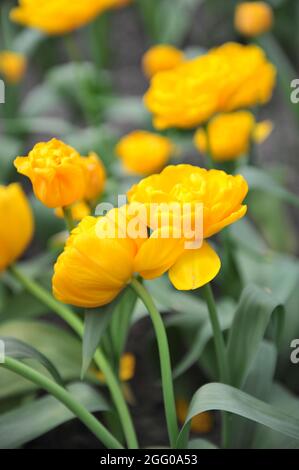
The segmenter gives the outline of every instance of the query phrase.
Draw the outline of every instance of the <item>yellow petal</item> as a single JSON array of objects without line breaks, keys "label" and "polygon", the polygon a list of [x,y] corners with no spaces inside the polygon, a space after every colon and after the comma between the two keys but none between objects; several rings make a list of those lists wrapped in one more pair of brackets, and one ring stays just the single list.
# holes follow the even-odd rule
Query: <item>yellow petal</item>
[{"label": "yellow petal", "polygon": [[216,277],[221,267],[221,261],[214,249],[205,241],[200,249],[194,250],[187,250],[181,255],[173,266],[169,269],[169,277],[174,287],[180,290],[192,290],[200,287],[206,284]]},{"label": "yellow petal", "polygon": [[153,232],[150,238],[141,245],[134,262],[134,271],[139,273],[144,279],[152,279],[160,276],[168,270],[176,261],[183,251],[184,247],[184,243],[183,239],[174,238],[172,235],[172,229],[168,227],[164,227]]},{"label": "yellow petal", "polygon": [[273,130],[274,126],[273,122],[270,120],[266,120],[256,124],[256,125],[253,132],[253,139],[256,143],[260,144],[262,143],[269,137]]}]

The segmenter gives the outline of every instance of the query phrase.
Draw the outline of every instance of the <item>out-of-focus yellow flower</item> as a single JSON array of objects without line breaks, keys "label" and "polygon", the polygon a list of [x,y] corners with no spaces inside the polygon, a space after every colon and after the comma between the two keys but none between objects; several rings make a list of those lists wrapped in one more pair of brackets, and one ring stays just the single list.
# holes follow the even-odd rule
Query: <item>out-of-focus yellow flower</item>
[{"label": "out-of-focus yellow flower", "polygon": [[276,72],[274,66],[268,62],[262,49],[255,45],[246,46],[235,43],[227,43],[222,46],[211,50],[207,54],[186,62],[169,71],[158,73],[152,78],[150,87],[144,98],[146,106],[154,115],[154,126],[159,129],[165,129],[170,127],[191,128],[209,120],[215,113],[225,111],[225,112],[266,103],[270,99],[275,83]]},{"label": "out-of-focus yellow flower", "polygon": [[2,51],[0,54],[0,74],[3,75],[6,80],[10,83],[14,84],[19,82],[23,77],[25,73],[27,65],[27,61],[24,55],[11,51]]},{"label": "out-of-focus yellow flower", "polygon": [[[91,214],[91,210],[89,206],[86,202],[82,201],[75,203],[71,206],[71,214],[72,220],[76,221],[80,221],[85,217],[90,215]],[[64,218],[64,213],[62,208],[56,208],[55,211],[55,215],[59,218]]]},{"label": "out-of-focus yellow flower", "polygon": [[269,121],[262,122],[257,124],[252,113],[245,111],[233,112],[235,113],[220,114],[211,119],[207,128],[207,132],[202,128],[198,129],[194,137],[195,146],[203,153],[209,151],[212,159],[219,162],[234,160],[240,157],[248,152],[252,140],[256,141],[260,143],[267,138],[271,131],[270,125]]},{"label": "out-of-focus yellow flower", "polygon": [[158,72],[170,70],[182,63],[185,59],[184,53],[178,49],[173,46],[164,44],[160,44],[152,47],[144,54],[142,62],[143,70],[145,74],[148,78],[152,77]]},{"label": "out-of-focus yellow flower", "polygon": [[[143,204],[147,211],[146,219],[154,230],[161,229],[165,223],[172,225],[174,230],[183,225],[186,217],[184,210],[187,204],[189,210],[190,226],[195,238],[199,236],[205,240],[229,225],[237,221],[245,215],[248,206],[242,204],[248,190],[248,186],[243,176],[233,176],[218,170],[206,170],[195,166],[182,164],[175,166],[168,166],[159,174],[150,176],[133,186],[128,193],[129,202]],[[220,260],[214,249],[204,240],[201,246],[185,249],[170,269],[169,276],[172,283],[178,290],[189,290],[198,288],[212,280],[219,272],[221,265]],[[181,207],[180,220],[165,218],[165,207],[162,203],[169,205],[176,204]],[[200,215],[197,211],[198,204],[202,204],[202,233],[197,234],[196,224]],[[153,204],[157,204],[156,217],[151,217],[150,213],[153,209]]]},{"label": "out-of-focus yellow flower", "polygon": [[[124,353],[121,358],[120,360],[119,375],[121,382],[127,382],[129,381],[134,377],[136,364],[136,360],[134,355],[130,353]],[[102,382],[105,382],[105,378],[104,374],[100,371],[96,373],[97,378]]]},{"label": "out-of-focus yellow flower", "polygon": [[253,132],[253,139],[256,143],[260,144],[264,142],[269,136],[272,133],[273,129],[273,122],[269,120],[265,120],[256,124],[254,129]]},{"label": "out-of-focus yellow flower", "polygon": [[274,15],[271,6],[267,3],[263,1],[257,1],[255,2],[243,2],[237,5],[235,12],[235,17],[234,21],[236,30],[245,36],[250,37],[255,37],[260,35],[270,30],[273,24]]},{"label": "out-of-focus yellow flower", "polygon": [[33,215],[29,204],[25,194],[19,184],[15,183],[8,186],[0,186],[0,215],[1,219],[0,240],[0,271],[4,270],[21,256],[30,242],[33,235],[34,228]]},{"label": "out-of-focus yellow flower", "polygon": [[10,16],[12,20],[25,26],[38,29],[50,35],[58,35],[70,32],[85,25],[107,10],[113,8],[121,7],[129,4],[131,0],[73,0],[19,0],[19,6],[12,9]]},{"label": "out-of-focus yellow flower", "polygon": [[[191,424],[191,431],[196,433],[206,434],[212,431],[213,425],[213,418],[211,412],[204,412],[197,415],[192,419]],[[179,422],[183,425],[187,417],[188,409],[188,404],[186,400],[181,398],[176,400],[176,409]]]},{"label": "out-of-focus yellow flower", "polygon": [[42,203],[51,208],[64,207],[72,204],[77,201],[82,200],[86,189],[86,175],[81,162],[81,158],[79,154],[75,149],[56,139],[53,139],[48,142],[43,142],[36,144],[27,157],[17,157],[14,162],[18,172],[30,178],[35,195]]},{"label": "out-of-focus yellow flower", "polygon": [[86,191],[85,189],[84,199],[90,201],[96,200],[101,194],[103,192],[106,180],[106,173],[105,168],[102,162],[98,156],[95,152],[91,152],[88,157],[82,157],[81,162],[85,171],[86,175]]},{"label": "out-of-focus yellow flower", "polygon": [[163,168],[170,158],[173,148],[171,141],[167,138],[147,131],[137,130],[123,137],[119,142],[116,148],[116,153],[121,160],[125,169],[130,173],[134,173],[142,176],[147,175],[160,170]]},{"label": "out-of-focus yellow flower", "polygon": [[107,215],[99,218],[91,217],[85,217],[72,232],[66,244],[64,251],[59,257],[55,265],[52,284],[55,297],[65,303],[87,308],[97,307],[111,302],[131,280],[134,273],[137,272],[146,279],[152,279],[160,276],[170,268],[181,253],[183,245],[181,241],[170,236],[166,237],[161,236],[162,230],[154,231],[148,239],[145,226],[141,237],[139,230],[133,235],[129,236],[129,226],[126,214],[126,205],[122,208],[110,210]]}]

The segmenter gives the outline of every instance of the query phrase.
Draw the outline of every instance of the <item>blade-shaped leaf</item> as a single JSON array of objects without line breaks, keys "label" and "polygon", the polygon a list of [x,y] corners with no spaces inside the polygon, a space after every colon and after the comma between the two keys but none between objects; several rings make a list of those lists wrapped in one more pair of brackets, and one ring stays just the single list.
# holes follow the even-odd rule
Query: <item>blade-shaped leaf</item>
[{"label": "blade-shaped leaf", "polygon": [[4,345],[5,356],[23,360],[24,359],[34,359],[44,366],[52,376],[59,384],[63,385],[63,382],[59,372],[53,364],[45,355],[41,353],[36,349],[22,341],[15,338],[0,336],[0,341],[3,341]]},{"label": "blade-shaped leaf", "polygon": [[[45,396],[5,413],[0,416],[0,448],[5,449],[17,448],[55,428],[63,423],[73,419],[74,415],[64,406],[52,396]],[[74,383],[67,388],[75,399],[92,412],[97,411],[107,411],[109,408],[106,401],[100,393],[87,384],[79,383]]]},{"label": "blade-shaped leaf", "polygon": [[112,312],[115,307],[115,301],[105,306],[93,309],[86,310],[85,313],[84,332],[82,350],[82,360],[81,379],[83,379],[88,368],[91,362],[97,348],[103,336],[107,329],[112,317]]},{"label": "blade-shaped leaf", "polygon": [[197,438],[198,439],[193,439],[189,441],[188,445],[188,449],[217,449],[217,446],[205,439]]},{"label": "blade-shaped leaf", "polygon": [[272,295],[259,287],[252,285],[248,285],[243,291],[234,319],[230,332],[227,349],[228,353],[228,359],[230,366],[231,384],[238,387],[242,385],[247,376],[250,367],[256,357],[261,342],[264,336],[272,315],[276,314],[277,324],[277,330],[280,334],[282,330],[281,326],[283,318],[283,309],[280,302]]},{"label": "blade-shaped leaf", "polygon": [[250,166],[246,166],[241,169],[240,172],[244,177],[246,179],[251,190],[256,189],[266,192],[278,198],[287,203],[294,205],[295,207],[299,207],[299,197],[292,193],[287,190],[282,186],[266,171],[256,167]]},{"label": "blade-shaped leaf", "polygon": [[281,410],[274,406],[268,404],[240,390],[228,385],[217,383],[210,383],[200,388],[194,395],[192,399],[187,417],[178,439],[178,448],[182,448],[186,447],[186,443],[189,424],[193,417],[200,413],[213,410],[218,410],[230,412],[254,421],[295,439],[299,439],[299,418],[295,418],[292,414]]}]

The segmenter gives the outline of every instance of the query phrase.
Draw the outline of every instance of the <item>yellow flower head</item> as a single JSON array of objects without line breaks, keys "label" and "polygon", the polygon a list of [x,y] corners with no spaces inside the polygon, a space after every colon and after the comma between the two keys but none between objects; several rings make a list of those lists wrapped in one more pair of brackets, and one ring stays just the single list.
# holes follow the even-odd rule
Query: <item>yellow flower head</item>
[{"label": "yellow flower head", "polygon": [[165,129],[170,127],[191,128],[209,120],[215,113],[223,111],[227,112],[240,108],[249,107],[265,103],[270,99],[275,83],[276,72],[274,66],[267,61],[264,52],[257,46],[253,45],[245,46],[235,43],[227,43],[220,47],[213,49],[207,54],[186,62],[169,71],[158,73],[152,78],[150,87],[144,98],[147,107],[154,115],[154,126],[159,129]]},{"label": "yellow flower head", "polygon": [[152,47],[144,54],[142,62],[143,70],[145,74],[148,78],[152,77],[158,72],[170,70],[182,63],[185,59],[184,53],[173,46],[164,44],[160,44]]},{"label": "yellow flower head", "polygon": [[[186,216],[183,208],[188,207],[190,220],[190,234],[193,229],[197,238],[196,224],[202,215],[202,232],[200,236],[204,239],[210,237],[241,218],[246,214],[247,206],[242,204],[248,190],[247,183],[241,175],[233,176],[218,170],[207,170],[190,165],[179,165],[166,167],[160,174],[149,176],[131,188],[128,194],[129,202],[143,204],[147,211],[147,220],[151,220],[151,228],[156,230],[163,228],[165,223],[172,225],[174,232],[184,224]],[[221,264],[218,256],[208,243],[203,241],[202,245],[193,249],[185,249],[169,271],[170,280],[178,290],[188,290],[198,288],[210,281],[218,274]],[[165,205],[177,205],[181,207],[180,220],[165,217]],[[150,218],[148,211],[152,211],[153,204],[157,204],[156,217]],[[197,209],[200,203],[202,210],[202,214],[198,214]]]},{"label": "yellow flower head", "polygon": [[142,235],[138,229],[136,234],[129,222],[131,218],[126,216],[127,207],[111,210],[107,215],[99,218],[91,217],[85,217],[73,231],[66,244],[64,251],[59,257],[55,265],[53,280],[53,292],[56,298],[65,303],[87,308],[97,307],[111,302],[130,281],[134,273],[138,273],[146,279],[152,279],[160,276],[170,268],[181,253],[183,245],[181,241],[172,237],[167,238],[161,236],[162,230],[154,231],[149,238],[145,226]]},{"label": "yellow flower head", "polygon": [[[91,210],[89,206],[86,202],[82,201],[74,203],[71,207],[71,212],[72,220],[76,221],[80,221],[85,217],[90,215],[91,214]],[[63,208],[56,208],[55,211],[55,215],[59,218],[64,218],[64,215]]]},{"label": "yellow flower head", "polygon": [[19,82],[23,77],[25,73],[27,65],[27,61],[24,55],[15,52],[9,51],[2,51],[0,54],[0,74],[3,75],[6,80],[10,83],[14,84]]},{"label": "yellow flower head", "polygon": [[[191,424],[191,430],[193,433],[206,434],[212,431],[213,425],[213,418],[211,412],[204,412],[197,415],[192,419]],[[176,400],[176,409],[179,422],[183,425],[187,417],[188,411],[188,404],[186,400],[180,398]]]},{"label": "yellow flower head", "polygon": [[84,196],[84,199],[90,201],[96,200],[101,194],[103,192],[106,180],[106,173],[105,168],[101,160],[95,152],[91,152],[88,157],[82,157],[81,161],[84,170],[86,174],[86,188]]},{"label": "yellow flower head", "polygon": [[0,240],[0,271],[4,270],[21,256],[30,242],[33,235],[34,225],[32,211],[25,195],[20,185],[15,183],[8,186],[0,186],[0,215],[1,219]]},{"label": "yellow flower head", "polygon": [[81,158],[78,152],[71,147],[56,139],[53,139],[48,142],[43,142],[36,144],[27,157],[17,157],[14,162],[18,172],[26,176],[31,180],[36,197],[49,208],[65,207],[83,198],[86,188],[86,175],[81,162]]},{"label": "yellow flower head", "polygon": [[235,17],[234,21],[236,30],[245,36],[250,37],[255,37],[260,35],[270,30],[273,24],[273,11],[270,5],[263,1],[258,1],[254,2],[243,2],[237,5],[235,12]]},{"label": "yellow flower head", "polygon": [[235,113],[220,114],[211,119],[207,127],[208,137],[205,130],[201,128],[196,131],[194,138],[195,146],[203,153],[207,152],[208,148],[213,160],[220,162],[234,160],[240,157],[248,152],[252,139],[261,143],[268,136],[271,131],[269,122],[264,122],[256,124],[254,116],[252,113],[245,111],[233,112]]},{"label": "yellow flower head", "polygon": [[11,10],[11,19],[16,22],[28,27],[36,28],[50,35],[58,35],[70,32],[85,25],[93,20],[99,15],[109,9],[123,6],[129,3],[129,0],[63,0],[19,0],[19,6]]},{"label": "yellow flower head", "polygon": [[[130,353],[124,353],[121,358],[120,360],[119,373],[119,378],[121,382],[128,382],[134,377],[136,365],[136,359],[134,355]],[[105,382],[105,378],[104,374],[100,371],[96,373],[97,378],[102,382]]]},{"label": "yellow flower head", "polygon": [[173,148],[171,141],[167,138],[150,132],[137,130],[122,138],[119,142],[116,148],[116,153],[121,160],[125,169],[130,173],[134,173],[143,176],[159,171],[163,168],[170,158]]}]

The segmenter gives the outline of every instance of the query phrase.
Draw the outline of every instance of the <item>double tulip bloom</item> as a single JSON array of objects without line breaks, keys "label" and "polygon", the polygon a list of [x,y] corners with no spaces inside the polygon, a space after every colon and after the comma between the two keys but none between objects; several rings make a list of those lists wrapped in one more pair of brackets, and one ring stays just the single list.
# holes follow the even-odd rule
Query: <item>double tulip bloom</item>
[{"label": "double tulip bloom", "polygon": [[5,79],[8,83],[15,84],[19,82],[23,77],[25,73],[27,65],[27,61],[24,55],[13,51],[2,51],[0,54],[0,73]]},{"label": "double tulip bloom", "polygon": [[235,160],[246,154],[248,151],[252,142],[261,143],[268,137],[272,130],[273,124],[269,121],[264,121],[256,123],[254,115],[247,111],[239,111],[237,112],[217,115],[210,120],[206,130],[202,128],[198,129],[194,137],[195,146],[203,153],[209,151],[211,157],[214,161],[221,162]]},{"label": "double tulip bloom", "polygon": [[160,44],[150,48],[144,55],[142,61],[142,65],[144,73],[148,78],[152,78],[158,72],[170,70],[177,66],[181,64],[185,61],[185,57],[183,52],[173,46],[165,44]]},{"label": "double tulip bloom", "polygon": [[2,272],[18,259],[23,253],[29,244],[33,236],[34,226],[33,215],[30,206],[24,193],[20,185],[16,183],[5,186],[0,186],[0,215],[1,219],[0,240],[0,272]]},{"label": "double tulip bloom", "polygon": [[116,147],[116,154],[121,160],[124,167],[127,172],[144,176],[160,171],[168,162],[174,149],[174,146],[168,138],[146,131],[137,130],[132,132],[121,139]]},{"label": "double tulip bloom", "polygon": [[11,10],[11,18],[12,20],[25,26],[38,29],[49,35],[59,35],[68,33],[87,24],[93,20],[99,15],[109,9],[121,7],[127,5],[131,0],[64,0],[19,0],[19,6]]},{"label": "double tulip bloom", "polygon": [[56,139],[53,139],[48,142],[43,142],[36,144],[27,157],[17,157],[14,164],[18,172],[26,176],[31,180],[34,192],[37,198],[45,205],[50,208],[54,208],[67,207],[82,200],[86,200],[90,201],[97,198],[103,189],[105,181],[105,169],[96,154],[92,153],[87,157],[81,157],[79,153],[72,147]]},{"label": "double tulip bloom", "polygon": [[154,116],[154,124],[157,129],[165,129],[173,127],[184,128],[193,128],[209,120],[215,113],[232,111],[242,108],[250,107],[265,103],[270,99],[275,84],[276,74],[274,66],[268,62],[262,49],[255,45],[246,46],[235,43],[228,43],[210,51],[206,54],[192,60],[187,61],[171,70],[155,74],[151,81],[150,87],[144,98],[146,106]]},{"label": "double tulip bloom", "polygon": [[[246,207],[243,202],[248,190],[247,184],[242,176],[232,176],[217,170],[208,171],[191,165],[167,166],[161,173],[144,179],[130,190],[128,194],[129,205],[111,211],[105,216],[97,218],[93,217],[86,217],[72,233],[68,240],[64,251],[57,260],[53,281],[54,296],[63,302],[86,308],[96,307],[111,302],[131,280],[136,272],[145,279],[154,279],[167,272],[172,283],[177,289],[186,290],[198,288],[212,280],[218,274],[221,264],[218,254],[205,240],[245,215]],[[171,218],[165,223],[163,217],[158,217],[152,225],[150,217],[139,217],[137,222],[130,214],[130,208],[143,206],[145,213],[150,212],[152,204],[177,204],[182,207],[187,203],[191,205],[191,220],[195,223],[195,207],[200,202],[203,207],[203,243],[200,247],[187,248],[185,236],[175,237],[177,227]],[[137,224],[138,230],[131,230]]]}]

